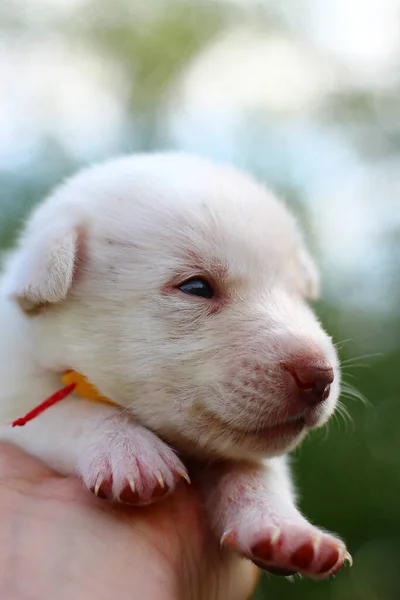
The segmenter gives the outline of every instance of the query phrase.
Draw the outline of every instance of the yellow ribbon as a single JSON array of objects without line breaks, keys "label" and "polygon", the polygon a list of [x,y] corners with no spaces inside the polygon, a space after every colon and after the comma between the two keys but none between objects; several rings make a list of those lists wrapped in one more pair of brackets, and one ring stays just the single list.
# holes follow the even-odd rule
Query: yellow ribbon
[{"label": "yellow ribbon", "polygon": [[67,370],[63,375],[61,379],[65,386],[67,386],[74,383],[76,387],[74,388],[73,393],[78,395],[83,398],[91,400],[95,402],[99,402],[108,404],[113,406],[117,405],[109,399],[101,395],[95,386],[88,381],[86,377],[77,372],[73,370]]}]

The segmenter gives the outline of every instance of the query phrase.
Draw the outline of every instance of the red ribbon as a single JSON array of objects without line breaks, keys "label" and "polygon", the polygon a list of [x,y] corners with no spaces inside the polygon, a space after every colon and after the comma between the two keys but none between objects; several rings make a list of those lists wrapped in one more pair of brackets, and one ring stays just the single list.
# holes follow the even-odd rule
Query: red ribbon
[{"label": "red ribbon", "polygon": [[50,407],[64,399],[75,389],[77,383],[73,383],[59,390],[29,412],[23,417],[17,419],[12,422],[12,427],[20,426],[24,426],[28,422],[32,420]]}]

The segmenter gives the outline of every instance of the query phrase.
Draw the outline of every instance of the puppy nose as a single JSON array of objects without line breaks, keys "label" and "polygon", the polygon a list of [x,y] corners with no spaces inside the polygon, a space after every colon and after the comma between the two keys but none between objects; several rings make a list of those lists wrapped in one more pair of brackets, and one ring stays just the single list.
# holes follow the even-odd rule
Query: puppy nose
[{"label": "puppy nose", "polygon": [[317,405],[328,398],[330,391],[330,385],[334,380],[334,373],[333,369],[328,363],[321,365],[310,365],[298,364],[294,363],[284,364],[285,368],[292,376],[298,387],[300,399],[305,403],[311,406]]}]

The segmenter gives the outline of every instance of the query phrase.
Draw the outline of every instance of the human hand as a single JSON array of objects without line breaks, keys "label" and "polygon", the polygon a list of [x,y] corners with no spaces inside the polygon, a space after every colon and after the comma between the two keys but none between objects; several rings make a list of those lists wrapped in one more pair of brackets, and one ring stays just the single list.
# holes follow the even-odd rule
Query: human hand
[{"label": "human hand", "polygon": [[201,500],[193,486],[181,485],[172,496],[152,506],[137,508],[110,504],[91,495],[77,479],[60,477],[36,460],[11,446],[0,444],[0,598],[12,600],[134,600],[244,600],[249,597],[256,583],[257,572],[253,564],[227,552],[222,553],[217,542],[209,530],[201,508]]}]

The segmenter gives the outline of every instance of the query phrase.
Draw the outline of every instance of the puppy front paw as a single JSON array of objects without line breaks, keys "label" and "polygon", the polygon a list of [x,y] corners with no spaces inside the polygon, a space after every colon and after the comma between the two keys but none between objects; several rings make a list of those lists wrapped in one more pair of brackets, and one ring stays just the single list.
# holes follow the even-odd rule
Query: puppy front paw
[{"label": "puppy front paw", "polygon": [[105,423],[103,428],[99,430],[84,444],[78,466],[78,472],[87,487],[97,496],[108,499],[136,505],[144,505],[153,503],[173,491],[179,481],[183,479],[190,482],[186,468],[172,449],[151,432],[123,418],[116,416]]},{"label": "puppy front paw", "polygon": [[324,579],[338,572],[346,562],[352,563],[351,556],[347,551],[344,543],[339,539],[312,526],[299,513],[299,518],[288,519],[284,520],[264,518],[257,522],[237,524],[228,529],[222,537],[221,543],[239,552],[249,558],[258,566],[274,574],[283,575],[291,575],[298,573],[314,579]]}]

